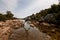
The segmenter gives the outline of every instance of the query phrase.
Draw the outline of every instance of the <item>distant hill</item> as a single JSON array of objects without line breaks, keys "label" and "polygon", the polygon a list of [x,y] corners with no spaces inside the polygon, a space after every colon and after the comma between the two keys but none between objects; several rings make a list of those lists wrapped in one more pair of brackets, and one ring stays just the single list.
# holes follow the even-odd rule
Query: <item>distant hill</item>
[{"label": "distant hill", "polygon": [[51,8],[45,9],[40,11],[39,13],[33,14],[25,18],[26,21],[30,20],[31,22],[31,20],[40,21],[44,21],[50,23],[60,24],[60,5],[58,4],[59,5],[54,4],[50,6],[52,7]]}]

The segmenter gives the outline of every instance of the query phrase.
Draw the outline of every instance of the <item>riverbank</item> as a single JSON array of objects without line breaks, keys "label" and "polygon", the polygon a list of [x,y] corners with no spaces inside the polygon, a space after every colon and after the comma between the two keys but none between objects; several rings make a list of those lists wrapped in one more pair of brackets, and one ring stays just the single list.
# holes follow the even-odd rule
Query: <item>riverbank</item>
[{"label": "riverbank", "polygon": [[21,27],[23,27],[23,21],[16,19],[14,20],[6,20],[5,22],[1,21],[0,24],[0,40],[8,40],[8,38],[12,32],[12,30],[14,30],[15,28],[15,30]]},{"label": "riverbank", "polygon": [[40,23],[37,21],[30,21],[31,24],[33,24],[33,26],[37,27],[40,31],[49,35],[50,37],[51,35],[52,40],[60,40],[60,30],[59,26],[54,24],[50,24],[46,22],[42,22]]}]

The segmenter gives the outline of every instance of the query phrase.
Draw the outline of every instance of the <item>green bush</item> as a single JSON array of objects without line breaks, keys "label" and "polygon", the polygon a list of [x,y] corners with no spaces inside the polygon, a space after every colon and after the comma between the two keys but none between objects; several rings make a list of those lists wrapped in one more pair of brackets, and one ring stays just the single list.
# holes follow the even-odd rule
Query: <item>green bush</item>
[{"label": "green bush", "polygon": [[0,21],[11,20],[9,19],[14,19],[16,18],[12,16],[15,16],[10,12],[12,11],[7,11],[6,14],[0,13]]}]

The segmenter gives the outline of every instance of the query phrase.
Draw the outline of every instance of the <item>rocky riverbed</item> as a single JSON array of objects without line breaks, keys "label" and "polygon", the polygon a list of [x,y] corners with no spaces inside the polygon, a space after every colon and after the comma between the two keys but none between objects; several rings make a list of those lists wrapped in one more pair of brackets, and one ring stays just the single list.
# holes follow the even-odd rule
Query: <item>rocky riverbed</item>
[{"label": "rocky riverbed", "polygon": [[17,29],[23,26],[23,22],[19,20],[6,20],[5,22],[1,21],[0,24],[0,40],[10,40],[8,38],[10,35],[13,29]]},{"label": "rocky riverbed", "polygon": [[35,26],[42,32],[48,34],[51,38],[53,40],[60,40],[60,26],[58,25],[46,22],[42,22],[34,21],[35,20],[28,22],[33,25],[31,26]]},{"label": "rocky riverbed", "polygon": [[44,33],[40,32],[40,30],[38,28],[34,27],[31,26],[28,22],[24,22],[19,20],[8,20],[5,22],[0,22],[0,40],[51,40],[51,37],[48,35]]}]

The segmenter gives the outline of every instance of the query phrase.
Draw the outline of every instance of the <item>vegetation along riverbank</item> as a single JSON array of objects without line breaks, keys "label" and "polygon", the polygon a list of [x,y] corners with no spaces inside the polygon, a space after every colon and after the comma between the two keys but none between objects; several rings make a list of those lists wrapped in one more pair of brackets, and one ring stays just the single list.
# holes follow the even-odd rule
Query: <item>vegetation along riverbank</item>
[{"label": "vegetation along riverbank", "polygon": [[42,10],[39,12],[35,14],[33,14],[25,18],[26,21],[30,21],[30,23],[35,24],[33,25],[40,29],[40,31],[41,31],[51,36],[53,40],[60,40],[60,4],[56,5],[57,4],[53,4],[52,6],[51,4],[51,7],[47,9],[43,10]]}]

